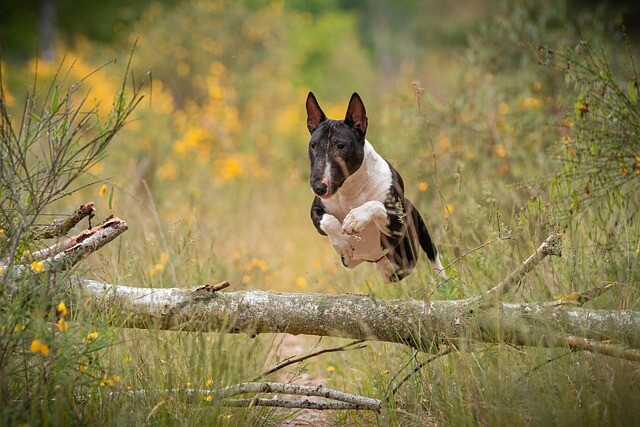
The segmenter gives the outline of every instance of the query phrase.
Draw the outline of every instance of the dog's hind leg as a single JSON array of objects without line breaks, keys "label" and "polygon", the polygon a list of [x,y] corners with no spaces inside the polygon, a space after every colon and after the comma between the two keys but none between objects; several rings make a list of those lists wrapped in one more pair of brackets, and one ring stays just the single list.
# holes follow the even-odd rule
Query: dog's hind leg
[{"label": "dog's hind leg", "polygon": [[376,262],[375,262],[377,269],[378,269],[385,284],[389,284],[394,282],[398,282],[402,280],[409,275],[412,269],[407,270],[397,265],[385,256]]},{"label": "dog's hind leg", "polygon": [[341,256],[342,263],[344,267],[351,269],[352,269],[364,262],[364,260],[357,260],[349,258],[345,258],[344,256]]}]

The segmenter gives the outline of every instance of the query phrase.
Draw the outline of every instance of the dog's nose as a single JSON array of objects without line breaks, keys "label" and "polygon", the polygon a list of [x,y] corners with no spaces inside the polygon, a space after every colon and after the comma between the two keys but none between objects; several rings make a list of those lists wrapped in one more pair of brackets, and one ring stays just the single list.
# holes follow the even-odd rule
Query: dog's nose
[{"label": "dog's nose", "polygon": [[319,196],[323,196],[327,194],[328,188],[327,184],[323,182],[314,182],[312,185],[312,189],[315,194]]}]

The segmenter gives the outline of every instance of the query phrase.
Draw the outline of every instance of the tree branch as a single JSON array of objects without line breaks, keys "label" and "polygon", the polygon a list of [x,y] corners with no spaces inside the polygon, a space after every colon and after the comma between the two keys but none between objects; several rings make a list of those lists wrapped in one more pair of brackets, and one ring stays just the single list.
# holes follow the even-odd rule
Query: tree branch
[{"label": "tree branch", "polygon": [[631,349],[621,345],[608,342],[598,341],[581,337],[560,334],[558,338],[566,343],[567,347],[576,350],[580,350],[593,352],[634,361],[640,362],[640,351],[636,349]]},{"label": "tree branch", "polygon": [[49,239],[65,235],[83,219],[88,216],[90,220],[93,216],[96,208],[94,202],[89,202],[89,203],[82,205],[74,212],[66,218],[61,220],[54,220],[50,225],[37,229],[36,228],[34,239]]},{"label": "tree branch", "polygon": [[225,399],[223,403],[224,406],[233,407],[253,407],[257,406],[274,407],[297,409],[326,410],[367,410],[368,408],[349,403],[339,402],[318,402],[306,400],[287,400],[275,399],[254,398],[250,399]]},{"label": "tree branch", "polygon": [[12,266],[12,270],[8,282],[10,287],[12,281],[14,281],[30,272],[40,273],[65,271],[76,265],[90,254],[98,250],[126,231],[128,227],[125,221],[113,216],[110,216],[100,224],[88,230],[85,230],[74,236],[62,242],[40,251],[33,253],[31,258],[22,262],[27,262],[32,259],[42,264],[42,267],[34,270],[33,265],[23,264],[19,264]]},{"label": "tree branch", "polygon": [[[292,408],[325,410],[333,409],[369,410],[380,412],[382,405],[381,400],[343,392],[321,386],[310,386],[273,382],[246,382],[219,389],[194,389],[190,388],[172,389],[163,391],[173,394],[184,394],[191,399],[200,395],[204,400],[213,402],[222,399],[224,406],[241,407],[264,406]],[[231,397],[244,394],[271,394],[316,397],[331,400],[323,402],[304,400],[253,398],[229,399]],[[147,389],[108,393],[110,398],[122,395],[132,397],[144,396],[148,394]]]},{"label": "tree branch", "polygon": [[366,409],[379,411],[381,403],[380,400],[343,392],[320,386],[308,386],[293,384],[266,382],[246,382],[217,390],[213,390],[209,393],[216,397],[222,398],[250,393],[271,393],[295,395],[301,395],[313,397],[320,397],[358,406],[362,409]]},{"label": "tree branch", "polygon": [[562,235],[559,233],[552,233],[537,249],[534,253],[527,258],[519,268],[514,271],[499,284],[487,291],[478,298],[483,303],[496,299],[510,291],[515,286],[521,282],[525,276],[539,264],[546,256],[551,255],[561,256],[560,239]]}]

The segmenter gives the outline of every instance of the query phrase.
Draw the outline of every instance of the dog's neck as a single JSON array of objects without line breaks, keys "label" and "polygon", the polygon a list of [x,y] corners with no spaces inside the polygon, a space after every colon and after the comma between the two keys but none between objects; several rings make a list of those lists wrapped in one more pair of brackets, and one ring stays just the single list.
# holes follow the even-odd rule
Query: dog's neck
[{"label": "dog's neck", "polygon": [[359,199],[364,197],[368,200],[378,199],[383,196],[391,184],[391,178],[388,166],[383,158],[377,153],[369,142],[365,139],[364,150],[364,155],[362,164],[358,170],[347,178],[342,185],[336,195],[338,199]]}]

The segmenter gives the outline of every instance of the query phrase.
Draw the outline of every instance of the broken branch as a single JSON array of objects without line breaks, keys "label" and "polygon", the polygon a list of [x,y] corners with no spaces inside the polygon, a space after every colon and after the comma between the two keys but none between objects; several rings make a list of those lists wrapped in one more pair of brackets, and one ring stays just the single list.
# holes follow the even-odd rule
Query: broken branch
[{"label": "broken branch", "polygon": [[[88,230],[84,230],[75,236],[65,241],[33,254],[33,259],[42,262],[42,270],[38,273],[49,272],[61,272],[69,269],[74,266],[90,254],[98,250],[126,231],[128,227],[125,221],[113,216],[109,216],[104,222]],[[25,275],[33,270],[30,265],[24,264],[18,264],[13,266],[9,282],[14,281]]]},{"label": "broken branch", "polygon": [[523,278],[541,262],[546,256],[551,255],[561,256],[561,249],[559,243],[562,235],[559,233],[552,233],[537,249],[537,250],[524,261],[522,265],[510,274],[499,284],[487,291],[480,298],[484,303],[489,297],[498,298],[511,290],[515,286],[521,282]]},{"label": "broken branch", "polygon": [[54,220],[50,225],[37,229],[35,233],[34,239],[38,240],[43,239],[49,239],[57,237],[64,236],[83,219],[88,216],[91,220],[96,209],[94,202],[89,202],[81,206],[69,216],[63,219]]}]

